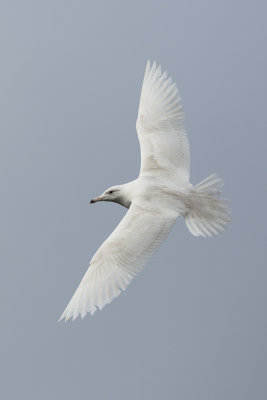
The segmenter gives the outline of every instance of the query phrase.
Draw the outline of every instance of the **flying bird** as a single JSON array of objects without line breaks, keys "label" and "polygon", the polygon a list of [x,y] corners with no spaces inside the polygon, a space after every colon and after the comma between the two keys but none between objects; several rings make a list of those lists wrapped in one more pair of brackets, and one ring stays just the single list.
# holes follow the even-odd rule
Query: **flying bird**
[{"label": "flying bird", "polygon": [[184,118],[180,97],[175,83],[167,76],[167,72],[161,72],[161,67],[148,61],[142,87],[137,121],[136,126],[141,152],[141,163],[139,175],[137,179],[128,183],[111,187],[99,196],[92,199],[91,203],[103,201],[117,202],[129,210],[116,228],[95,253],[86,272],[77,289],[59,320],[75,319],[80,315],[83,319],[88,312],[93,315],[96,310],[101,309],[124,291],[135,276],[139,274],[149,259],[167,237],[179,216],[183,216],[190,232],[195,236],[214,236],[223,231],[226,225],[230,220],[230,213],[227,200],[220,199],[220,188],[224,182],[214,174],[210,176],[194,187],[190,182],[190,155],[188,138],[184,126]]}]

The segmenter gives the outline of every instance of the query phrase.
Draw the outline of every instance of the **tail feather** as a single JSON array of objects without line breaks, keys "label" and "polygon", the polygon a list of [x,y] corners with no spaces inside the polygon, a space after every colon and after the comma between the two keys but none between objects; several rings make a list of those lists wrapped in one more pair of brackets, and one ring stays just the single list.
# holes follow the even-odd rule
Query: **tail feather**
[{"label": "tail feather", "polygon": [[195,236],[215,236],[224,230],[227,223],[230,222],[230,210],[228,205],[228,201],[219,197],[221,192],[220,189],[223,185],[223,181],[214,174],[213,174],[191,189],[188,202],[188,209],[185,215],[186,224],[190,232]]}]

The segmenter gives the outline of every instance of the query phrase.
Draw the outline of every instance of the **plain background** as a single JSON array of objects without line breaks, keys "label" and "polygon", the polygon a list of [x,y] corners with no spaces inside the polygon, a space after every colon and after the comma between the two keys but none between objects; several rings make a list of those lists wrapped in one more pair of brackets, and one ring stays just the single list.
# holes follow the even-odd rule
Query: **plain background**
[{"label": "plain background", "polygon": [[[266,91],[266,1],[84,1],[2,1],[0,5],[0,34],[1,48],[0,79],[1,247],[0,315],[1,319],[1,399],[98,399],[262,400],[267,398],[266,241]],[[125,210],[117,205],[106,203],[89,206],[89,200],[110,186],[130,181],[138,175],[140,156],[135,124],[144,69],[148,58],[157,60],[177,82],[182,96],[191,148],[191,180],[194,185],[211,173],[216,172],[225,180],[224,196],[231,198],[233,220],[226,232],[214,239],[194,238],[188,231],[183,220],[179,220],[169,238],[145,270],[119,298],[92,317],[65,324],[57,321],[87,268],[90,258],[124,215]]]}]

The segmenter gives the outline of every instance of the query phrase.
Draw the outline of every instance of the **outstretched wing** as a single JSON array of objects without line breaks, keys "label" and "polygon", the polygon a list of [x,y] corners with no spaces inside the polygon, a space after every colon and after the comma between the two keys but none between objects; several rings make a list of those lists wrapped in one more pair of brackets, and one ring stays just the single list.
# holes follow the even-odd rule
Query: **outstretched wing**
[{"label": "outstretched wing", "polygon": [[154,63],[151,67],[148,61],[145,73],[141,94],[137,121],[136,125],[141,151],[141,162],[140,175],[156,175],[159,173],[168,175],[172,174],[178,181],[185,182],[189,181],[190,169],[190,162],[189,143],[183,123],[183,115],[181,101],[176,85],[171,78],[167,78],[167,72],[161,73],[161,68]]},{"label": "outstretched wing", "polygon": [[83,319],[87,312],[93,315],[97,308],[102,309],[105,305],[109,303],[123,291],[137,274],[141,271],[149,258],[162,243],[170,231],[178,215],[178,214],[170,210],[155,210],[143,208],[142,206],[132,203],[130,208],[118,226],[102,245],[98,250],[92,259],[89,267],[81,282],[61,317],[60,320],[76,319],[80,314]]}]

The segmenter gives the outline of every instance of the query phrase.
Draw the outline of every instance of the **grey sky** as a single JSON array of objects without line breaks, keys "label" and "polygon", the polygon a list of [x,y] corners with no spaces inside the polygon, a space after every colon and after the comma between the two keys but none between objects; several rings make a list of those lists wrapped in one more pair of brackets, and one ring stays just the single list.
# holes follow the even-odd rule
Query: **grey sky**
[{"label": "grey sky", "polygon": [[[0,304],[1,318],[0,397],[4,399],[109,399],[259,400],[267,398],[266,375],[267,370],[266,271],[266,78],[266,1],[99,1],[4,1],[0,2],[0,30],[1,52],[0,75],[0,138],[1,220],[0,231],[1,257]],[[119,298],[92,317],[65,324],[57,321],[87,268],[91,256],[124,215],[125,210],[117,205],[106,203],[89,206],[89,200],[109,186],[126,182],[137,177],[140,157],[135,125],[141,86],[147,58],[158,60],[177,83],[182,96],[191,148],[191,181],[195,184],[215,171],[225,180],[224,196],[232,199],[232,222],[227,231],[216,239],[195,238],[188,231],[183,220],[179,220],[167,241],[144,271]]]}]

